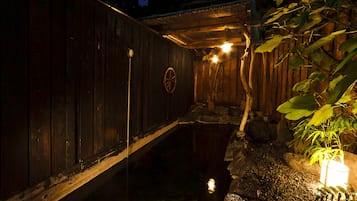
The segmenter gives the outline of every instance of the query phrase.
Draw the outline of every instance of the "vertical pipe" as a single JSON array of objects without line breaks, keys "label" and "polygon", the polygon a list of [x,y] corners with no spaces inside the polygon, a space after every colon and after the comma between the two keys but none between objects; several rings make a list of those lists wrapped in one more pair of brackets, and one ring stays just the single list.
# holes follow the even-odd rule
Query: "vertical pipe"
[{"label": "vertical pipe", "polygon": [[126,155],[127,159],[126,174],[126,180],[127,192],[126,190],[127,196],[127,201],[129,201],[129,157],[130,151],[129,153],[130,139],[130,106],[131,88],[131,77],[132,59],[133,55],[134,57],[134,53],[133,49],[128,48],[128,50],[127,55],[129,59],[128,70],[128,74],[127,101],[127,128],[126,139],[127,137],[126,144]]},{"label": "vertical pipe", "polygon": [[134,52],[133,50],[129,48],[128,51],[129,64],[128,75],[128,80],[127,103],[127,131],[126,135],[127,139],[126,141],[127,151],[127,158],[129,158],[129,154],[130,136],[130,105],[131,87],[131,73],[132,63],[131,61],[134,54]]}]

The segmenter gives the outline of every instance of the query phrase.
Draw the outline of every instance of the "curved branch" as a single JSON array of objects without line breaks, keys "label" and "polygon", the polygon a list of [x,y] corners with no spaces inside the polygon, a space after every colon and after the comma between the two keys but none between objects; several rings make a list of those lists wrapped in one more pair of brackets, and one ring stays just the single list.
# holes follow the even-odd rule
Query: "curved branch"
[{"label": "curved branch", "polygon": [[[245,70],[245,64],[247,59],[249,55],[249,50],[251,43],[251,41],[249,37],[247,32],[244,32],[243,34],[246,40],[246,47],[243,56],[241,57],[240,70],[240,77],[244,91],[245,91],[246,97],[245,107],[242,119],[241,120],[239,131],[239,135],[244,135],[244,131],[246,123],[247,123],[248,115],[251,109],[252,103],[252,98],[251,87],[252,83],[251,70],[253,62],[250,62],[249,79],[249,83],[248,83],[244,72]],[[251,57],[252,61],[255,58]]]}]

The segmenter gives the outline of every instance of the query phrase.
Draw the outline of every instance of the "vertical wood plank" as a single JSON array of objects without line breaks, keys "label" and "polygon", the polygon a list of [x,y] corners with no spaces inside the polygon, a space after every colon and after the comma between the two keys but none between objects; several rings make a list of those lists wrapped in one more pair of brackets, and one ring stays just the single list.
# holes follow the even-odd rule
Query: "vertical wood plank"
[{"label": "vertical wood plank", "polygon": [[26,20],[28,15],[28,1],[6,1],[1,4],[6,9],[2,9],[2,20],[0,20],[2,29],[7,31],[2,32],[1,42],[0,67],[0,89],[1,93],[0,100],[0,133],[0,146],[1,150],[0,159],[0,200],[4,199],[15,193],[22,191],[28,186],[29,176],[28,172],[29,168],[28,158],[29,156],[29,148],[28,144],[29,140],[28,109],[28,94],[29,90],[28,85],[28,21]]},{"label": "vertical wood plank", "polygon": [[80,54],[81,50],[80,43],[80,28],[78,25],[80,15],[78,11],[80,6],[81,6],[79,1],[66,0],[66,36],[67,34],[66,43],[66,67],[65,71],[66,105],[66,157],[66,169],[69,169],[81,160],[80,137],[78,124],[79,110],[79,98],[80,66]]},{"label": "vertical wood plank", "polygon": [[52,68],[52,84],[51,123],[52,130],[51,135],[52,157],[52,175],[54,175],[65,171],[68,166],[67,164],[68,156],[66,151],[67,141],[66,124],[67,126],[66,109],[66,83],[65,54],[65,5],[64,1],[60,0],[54,0],[51,6],[52,13],[51,34],[52,56],[51,64]]},{"label": "vertical wood plank", "polygon": [[[257,65],[260,58],[260,54],[255,54],[254,57],[253,66],[252,64],[253,68],[252,75],[253,73],[253,87],[252,85],[253,91],[253,102],[252,107],[253,105],[254,110],[259,110],[260,112],[259,101],[260,103],[261,89],[263,88],[259,87],[261,78],[262,77],[261,72],[261,64]],[[253,52],[252,50],[251,53]]]},{"label": "vertical wood plank", "polygon": [[268,113],[266,105],[267,105],[267,91],[269,88],[267,80],[267,64],[268,66],[267,59],[267,53],[262,53],[261,60],[262,68],[262,81],[261,85],[262,91],[261,95],[262,95],[259,108],[264,108],[263,110],[266,115]]},{"label": "vertical wood plank", "polygon": [[79,89],[78,124],[78,133],[79,137],[78,144],[78,148],[80,153],[79,160],[81,162],[87,159],[93,155],[94,151],[94,110],[93,112],[94,106],[94,52],[97,47],[94,43],[95,39],[94,34],[94,15],[93,6],[90,1],[86,3],[88,1],[83,0],[79,1],[79,5],[74,12],[79,12],[77,27],[79,23],[79,38],[78,38],[80,45],[81,49],[79,53],[80,65]]},{"label": "vertical wood plank", "polygon": [[104,142],[105,146],[112,147],[116,144],[116,140],[119,130],[118,132],[116,117],[120,115],[115,103],[118,103],[118,96],[113,95],[118,92],[118,79],[115,78],[119,75],[117,74],[119,68],[117,59],[119,54],[118,48],[119,42],[120,30],[116,30],[117,21],[117,17],[112,14],[107,14],[107,49],[105,69],[105,85],[104,93],[106,98],[104,100],[104,138]]},{"label": "vertical wood plank", "polygon": [[269,103],[270,103],[269,107],[270,113],[273,117],[274,113],[273,110],[275,103],[275,99],[276,93],[275,95],[276,87],[274,74],[275,74],[274,68],[275,60],[274,61],[275,55],[275,51],[271,52],[273,53],[269,53],[270,58],[269,65],[269,69],[270,87],[270,99]]},{"label": "vertical wood plank", "polygon": [[93,107],[94,113],[94,122],[93,120],[94,126],[94,154],[101,152],[104,147],[104,142],[105,138],[104,133],[104,98],[105,100],[104,93],[104,84],[105,80],[104,75],[104,71],[106,63],[105,59],[106,57],[107,40],[106,39],[106,27],[107,19],[104,10],[96,8],[94,13],[95,13],[94,19],[95,35],[95,43],[94,68],[94,109]]},{"label": "vertical wood plank", "polygon": [[[277,85],[278,89],[277,94],[277,103],[276,107],[283,101],[282,98],[283,94],[284,94],[283,90],[283,86],[285,79],[284,81],[283,70],[283,65],[280,65],[276,67],[278,72],[278,81]],[[278,56],[276,62],[277,62],[280,55],[284,54],[284,50],[285,50],[284,44],[281,44],[278,49]]]},{"label": "vertical wood plank", "polygon": [[[131,134],[132,138],[139,138],[142,132],[142,115],[141,117],[142,103],[141,95],[142,89],[142,77],[143,59],[141,59],[144,51],[142,47],[143,36],[143,32],[141,27],[133,31],[130,48],[134,50],[134,56],[132,59],[132,86],[131,111],[132,121],[131,126],[132,124],[131,130],[132,128]],[[122,56],[126,56],[125,54]]]},{"label": "vertical wood plank", "polygon": [[237,60],[236,56],[233,56],[230,63],[230,77],[231,75],[230,83],[231,89],[229,93],[230,95],[230,100],[229,104],[235,106],[237,102],[237,86],[236,82],[240,81],[239,80],[239,78],[237,76]]},{"label": "vertical wood plank", "polygon": [[50,56],[52,52],[50,46],[50,3],[36,0],[30,1],[29,8],[29,53],[30,57],[29,61],[30,73],[30,125],[30,184],[35,184],[50,176],[51,172],[51,139],[50,137],[51,129],[50,125],[51,121],[51,88],[50,90],[51,82]]},{"label": "vertical wood plank", "polygon": [[[287,91],[290,90],[287,86],[288,86],[288,62],[286,58],[285,61],[281,64],[282,72],[282,90],[281,99],[281,103],[286,101],[288,97],[287,95]],[[288,43],[284,43],[283,48],[284,46],[284,52],[282,53],[286,53],[289,49],[289,41]]]}]

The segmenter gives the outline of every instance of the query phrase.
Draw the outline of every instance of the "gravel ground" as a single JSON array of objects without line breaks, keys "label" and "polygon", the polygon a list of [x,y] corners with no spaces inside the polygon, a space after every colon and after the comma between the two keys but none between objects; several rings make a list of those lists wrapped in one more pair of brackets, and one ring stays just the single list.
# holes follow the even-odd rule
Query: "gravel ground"
[{"label": "gravel ground", "polygon": [[283,158],[283,156],[288,150],[285,146],[275,142],[257,143],[256,144],[242,140],[236,139],[230,143],[227,149],[226,156],[226,160],[232,159],[228,168],[230,171],[233,179],[230,186],[229,192],[224,201],[234,201],[238,200],[253,201],[306,201],[315,200],[316,189],[321,186],[315,175],[293,169],[289,167]]}]

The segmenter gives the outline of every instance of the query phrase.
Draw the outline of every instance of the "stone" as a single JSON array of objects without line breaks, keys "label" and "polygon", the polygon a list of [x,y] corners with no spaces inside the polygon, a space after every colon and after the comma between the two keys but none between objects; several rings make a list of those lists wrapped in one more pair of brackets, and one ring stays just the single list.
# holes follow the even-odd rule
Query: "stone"
[{"label": "stone", "polygon": [[349,181],[348,179],[349,185],[350,183],[357,192],[357,155],[349,152],[344,151],[344,161],[345,165],[349,167]]},{"label": "stone", "polygon": [[229,108],[228,107],[218,106],[216,108],[215,106],[214,113],[215,113],[219,115],[228,115],[229,113]]},{"label": "stone", "polygon": [[[227,161],[232,161],[234,158],[235,157],[243,155],[242,153],[245,149],[247,145],[247,143],[243,136],[239,137],[237,137],[236,132],[237,134],[237,130],[235,130],[232,134],[230,138],[229,142],[226,149],[224,160]],[[239,161],[239,158],[238,159]]]},{"label": "stone", "polygon": [[288,152],[283,155],[284,159],[288,165],[292,168],[296,170],[302,171],[310,173],[314,175],[316,179],[319,179],[320,173],[320,166],[316,163],[312,165],[309,164],[309,160],[303,156],[302,155],[289,152]]},{"label": "stone", "polygon": [[245,201],[243,198],[236,194],[230,193],[229,193],[225,196],[224,201]]},{"label": "stone", "polygon": [[253,119],[248,122],[246,126],[246,132],[248,137],[249,137],[254,141],[252,142],[263,143],[275,140],[276,139],[276,135],[272,132],[269,126],[269,123],[263,120],[264,119],[256,118],[258,119]]},{"label": "stone", "polygon": [[292,140],[293,140],[293,132],[289,129],[288,124],[285,118],[283,118],[277,123],[276,127],[277,139],[276,138],[277,142],[278,142],[282,144],[286,144]]}]

